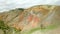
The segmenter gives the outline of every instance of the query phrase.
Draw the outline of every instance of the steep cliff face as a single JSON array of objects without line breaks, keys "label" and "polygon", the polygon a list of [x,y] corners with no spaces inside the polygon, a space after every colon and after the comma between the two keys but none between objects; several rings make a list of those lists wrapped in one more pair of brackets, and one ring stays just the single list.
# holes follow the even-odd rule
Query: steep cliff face
[{"label": "steep cliff face", "polygon": [[36,5],[38,6],[34,6],[27,9],[18,8],[18,9],[11,10],[7,12],[0,13],[0,20],[4,21],[4,23],[10,27],[16,28],[17,30],[21,30],[21,34],[26,34],[23,32],[27,32],[31,30],[32,29],[37,28],[41,30],[44,29],[52,29],[54,27],[55,29],[55,26],[60,25],[60,17],[59,19],[60,15],[60,8],[59,10],[60,6],[56,6],[46,5]]}]

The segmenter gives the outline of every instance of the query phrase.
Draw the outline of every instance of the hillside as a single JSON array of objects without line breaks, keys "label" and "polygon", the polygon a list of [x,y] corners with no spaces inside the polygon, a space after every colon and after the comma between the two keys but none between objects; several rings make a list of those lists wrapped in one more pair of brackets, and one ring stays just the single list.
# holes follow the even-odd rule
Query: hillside
[{"label": "hillside", "polygon": [[[28,31],[32,30],[32,29],[39,28],[41,31],[42,29],[46,29],[49,30],[49,29],[54,29],[57,28],[58,26],[60,26],[60,6],[51,6],[51,5],[36,5],[36,6],[32,6],[32,7],[25,9],[24,8],[16,8],[17,9],[10,10],[6,12],[0,13],[0,21],[3,21],[5,25],[11,29],[12,28],[12,29],[15,29],[18,30],[20,33],[19,34],[25,34],[26,33],[27,34]],[[8,28],[8,32],[6,31],[9,34],[8,32],[10,31]],[[10,34],[12,34],[11,32]],[[0,26],[1,29],[1,26]],[[50,33],[53,34],[53,33]],[[15,31],[15,30],[14,30]],[[58,30],[57,31],[58,31]],[[57,33],[57,32],[56,32]],[[16,34],[16,33],[15,33]]]}]

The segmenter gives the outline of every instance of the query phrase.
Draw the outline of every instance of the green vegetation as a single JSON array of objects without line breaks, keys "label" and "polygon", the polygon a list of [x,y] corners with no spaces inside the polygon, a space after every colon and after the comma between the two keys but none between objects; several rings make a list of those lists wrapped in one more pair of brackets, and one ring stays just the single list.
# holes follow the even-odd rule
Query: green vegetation
[{"label": "green vegetation", "polygon": [[0,20],[0,30],[1,28],[4,32],[4,34],[6,34],[6,30],[10,29],[9,28],[8,26],[3,23],[5,22]]},{"label": "green vegetation", "polygon": [[24,11],[24,9],[22,8],[18,8],[14,9],[9,11]]},{"label": "green vegetation", "polygon": [[23,8],[19,8],[16,10],[20,10],[24,11],[24,9]]},{"label": "green vegetation", "polygon": [[[13,34],[13,32],[16,34],[20,34],[20,30],[15,29],[15,28],[7,26],[8,25],[3,23],[5,22],[0,20],[0,29],[2,29],[4,33],[5,34]],[[8,30],[8,32],[5,31]]]},{"label": "green vegetation", "polygon": [[4,29],[9,29],[9,27],[3,23],[5,22],[0,20],[0,29],[6,30]]}]

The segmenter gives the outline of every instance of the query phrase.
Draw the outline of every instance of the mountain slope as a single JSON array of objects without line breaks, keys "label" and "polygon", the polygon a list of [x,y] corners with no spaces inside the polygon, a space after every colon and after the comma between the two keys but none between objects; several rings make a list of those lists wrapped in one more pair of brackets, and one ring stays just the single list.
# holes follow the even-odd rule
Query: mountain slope
[{"label": "mountain slope", "polygon": [[47,30],[55,28],[58,26],[56,25],[60,26],[60,17],[59,19],[60,15],[60,6],[56,6],[48,5],[37,5],[26,9],[20,8],[12,10],[11,10],[7,12],[0,13],[0,20],[4,21],[5,25],[9,26],[10,28],[14,28],[21,31],[21,34],[24,34],[31,30],[36,28],[41,30],[44,29],[49,29]]}]

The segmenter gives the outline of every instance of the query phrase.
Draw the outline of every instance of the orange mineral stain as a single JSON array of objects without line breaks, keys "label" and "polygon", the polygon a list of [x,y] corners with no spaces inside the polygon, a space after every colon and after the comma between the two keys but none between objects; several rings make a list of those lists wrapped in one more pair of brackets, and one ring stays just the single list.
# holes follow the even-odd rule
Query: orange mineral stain
[{"label": "orange mineral stain", "polygon": [[32,25],[33,27],[37,26],[40,20],[36,15],[33,20],[34,23]]},{"label": "orange mineral stain", "polygon": [[29,15],[31,16],[28,16],[28,22],[31,22],[33,18],[33,15]]},{"label": "orange mineral stain", "polygon": [[35,17],[34,18],[34,22],[38,22],[37,23],[39,22],[39,18],[37,16]]}]

